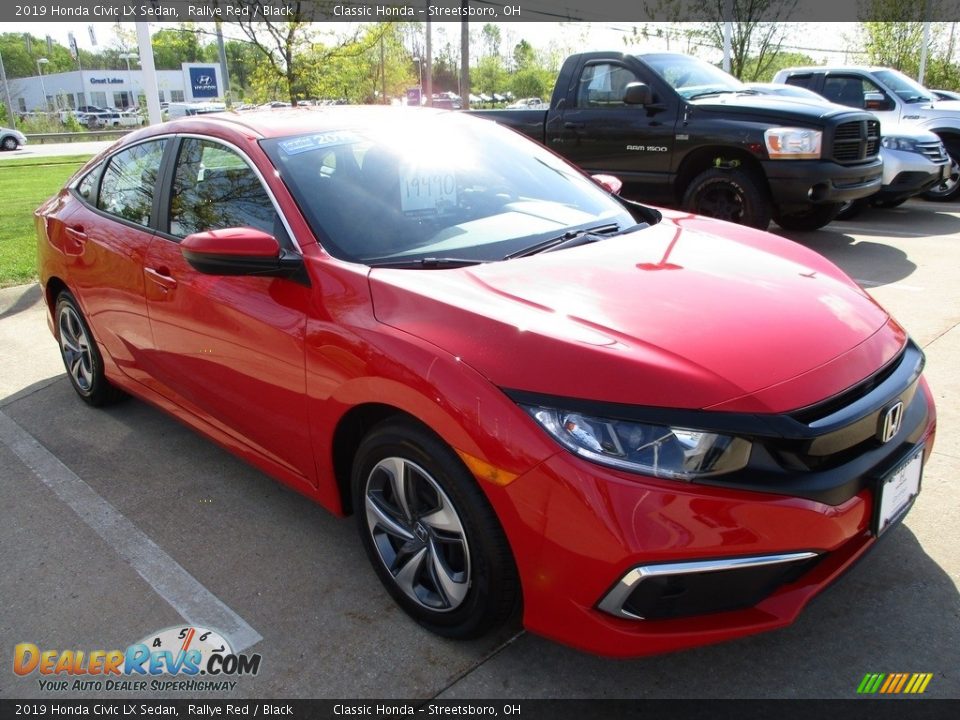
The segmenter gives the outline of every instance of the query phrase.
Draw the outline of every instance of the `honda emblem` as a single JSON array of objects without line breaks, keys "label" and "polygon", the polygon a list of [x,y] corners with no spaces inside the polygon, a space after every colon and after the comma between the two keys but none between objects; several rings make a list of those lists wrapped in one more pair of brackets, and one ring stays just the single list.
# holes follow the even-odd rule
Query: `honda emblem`
[{"label": "honda emblem", "polygon": [[893,439],[899,431],[902,423],[904,406],[902,401],[898,401],[885,411],[881,417],[879,429],[879,438],[882,443],[886,443]]}]

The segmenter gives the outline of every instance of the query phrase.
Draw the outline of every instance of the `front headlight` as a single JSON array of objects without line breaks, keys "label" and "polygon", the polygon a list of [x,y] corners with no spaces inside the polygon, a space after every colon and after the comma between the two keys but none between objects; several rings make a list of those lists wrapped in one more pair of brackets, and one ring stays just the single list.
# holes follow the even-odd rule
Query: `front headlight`
[{"label": "front headlight", "polygon": [[893,150],[898,150],[906,152],[919,153],[920,151],[917,146],[916,140],[911,138],[895,136],[884,136],[881,140],[882,147]]},{"label": "front headlight", "polygon": [[595,417],[555,408],[521,405],[524,410],[555,439],[572,452],[586,459],[615,468],[669,479],[690,480],[732,472],[746,467],[752,444],[746,439],[690,429]]},{"label": "front headlight", "polygon": [[782,127],[767,129],[764,133],[764,137],[768,154],[771,159],[819,159],[821,155],[822,132],[803,128]]}]

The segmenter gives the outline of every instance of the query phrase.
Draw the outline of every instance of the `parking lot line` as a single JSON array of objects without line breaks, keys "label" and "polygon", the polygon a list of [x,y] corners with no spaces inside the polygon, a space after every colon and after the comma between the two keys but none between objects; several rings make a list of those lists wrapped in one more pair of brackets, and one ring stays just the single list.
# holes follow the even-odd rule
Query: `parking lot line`
[{"label": "parking lot line", "polygon": [[172,608],[191,624],[220,631],[231,641],[234,652],[240,652],[261,641],[263,637],[230,608],[206,588],[144,533],[7,415],[0,410],[0,440],[62,501],[67,505],[132,567]]}]

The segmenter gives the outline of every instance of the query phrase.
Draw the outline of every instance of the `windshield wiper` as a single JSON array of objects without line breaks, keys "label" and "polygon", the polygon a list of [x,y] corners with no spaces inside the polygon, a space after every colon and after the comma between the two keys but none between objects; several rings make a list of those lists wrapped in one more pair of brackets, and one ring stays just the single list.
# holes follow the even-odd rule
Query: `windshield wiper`
[{"label": "windshield wiper", "polygon": [[601,236],[608,236],[619,231],[621,227],[615,223],[611,223],[585,229],[568,231],[559,236],[553,237],[507,255],[503,259],[508,260],[536,254],[542,252],[555,250],[596,241]]},{"label": "windshield wiper", "polygon": [[736,90],[732,89],[715,89],[713,90],[705,91],[693,94],[687,100],[693,100],[698,98],[721,94],[729,93],[733,94],[747,91]]},{"label": "windshield wiper", "polygon": [[426,257],[428,258],[402,260],[368,261],[365,263],[372,268],[413,269],[440,269],[464,267],[485,263],[485,260],[458,258],[448,258]]}]

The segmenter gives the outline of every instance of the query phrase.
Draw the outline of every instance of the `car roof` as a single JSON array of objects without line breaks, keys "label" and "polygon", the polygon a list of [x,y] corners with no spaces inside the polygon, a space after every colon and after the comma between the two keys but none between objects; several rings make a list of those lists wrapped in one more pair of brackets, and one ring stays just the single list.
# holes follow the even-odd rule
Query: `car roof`
[{"label": "car roof", "polygon": [[431,108],[380,106],[306,106],[302,107],[279,108],[237,112],[233,111],[207,114],[171,120],[163,124],[166,132],[190,131],[198,128],[199,122],[207,126],[211,123],[218,124],[225,129],[243,129],[262,138],[282,137],[306,133],[358,128],[370,124],[381,124],[401,114],[420,113],[425,117],[450,112]]}]

